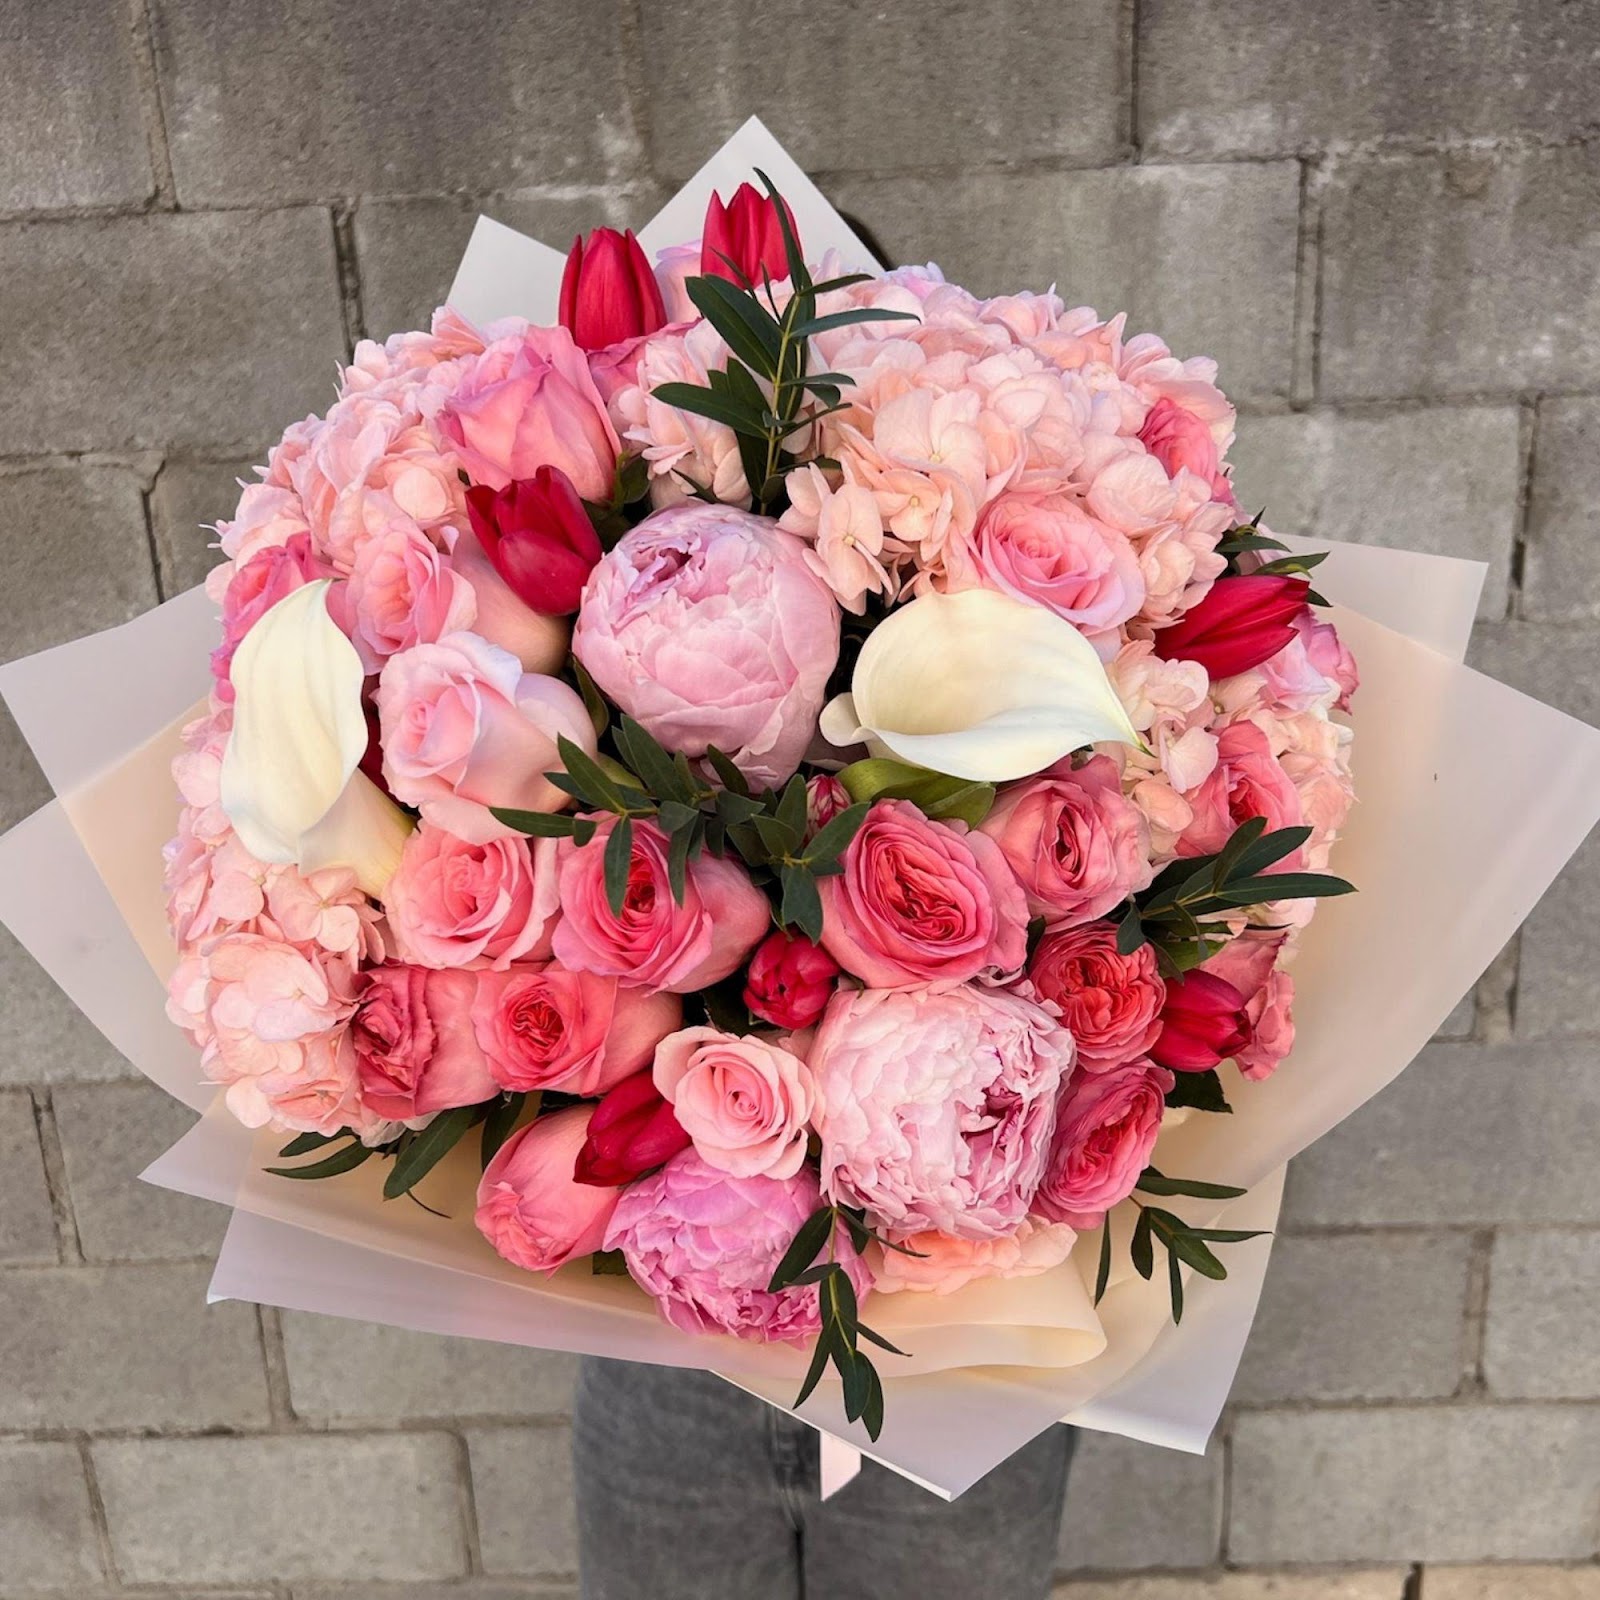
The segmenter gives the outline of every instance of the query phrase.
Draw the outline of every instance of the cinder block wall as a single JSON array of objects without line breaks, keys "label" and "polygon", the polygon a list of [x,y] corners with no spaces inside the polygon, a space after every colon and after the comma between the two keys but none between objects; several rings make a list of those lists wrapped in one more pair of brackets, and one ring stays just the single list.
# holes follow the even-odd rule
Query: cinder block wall
[{"label": "cinder block wall", "polygon": [[[1543,0],[987,0],[817,0],[790,10],[727,0],[0,0],[0,648],[17,655],[123,619],[197,581],[210,560],[200,525],[230,510],[234,480],[291,419],[322,406],[353,339],[419,323],[440,294],[477,210],[561,243],[581,226],[640,222],[748,113],[755,111],[900,260],[933,258],[978,290],[1047,285],[1161,331],[1181,353],[1212,352],[1244,412],[1237,455],[1242,493],[1280,528],[1470,554],[1491,564],[1476,655],[1490,672],[1600,722],[1600,376],[1600,147],[1594,143],[1600,7]],[[1593,1600],[1600,1592],[1600,1092],[1594,1003],[1600,851],[1585,851],[1415,1069],[1296,1165],[1262,1314],[1227,1427],[1203,1461],[1091,1437],[1075,1469],[1061,1554],[1066,1594],[1085,1600]],[[320,1596],[569,1595],[574,1551],[565,1433],[567,1361],[202,1300],[220,1217],[131,1179],[183,1126],[8,943],[0,1043],[0,1600],[38,1593]],[[9,721],[0,730],[0,823],[21,818],[47,794]]]}]

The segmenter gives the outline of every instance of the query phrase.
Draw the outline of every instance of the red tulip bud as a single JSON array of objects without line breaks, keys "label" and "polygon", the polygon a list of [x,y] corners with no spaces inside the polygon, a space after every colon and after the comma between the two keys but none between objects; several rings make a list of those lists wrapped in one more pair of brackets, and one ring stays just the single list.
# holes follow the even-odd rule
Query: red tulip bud
[{"label": "red tulip bud", "polygon": [[1294,621],[1306,609],[1307,579],[1283,575],[1252,575],[1218,578],[1205,598],[1169,627],[1156,630],[1153,650],[1160,659],[1196,661],[1216,680],[1249,670],[1278,653],[1294,636]]},{"label": "red tulip bud", "polygon": [[542,465],[531,479],[514,480],[498,491],[482,484],[468,487],[466,496],[470,525],[502,578],[520,600],[536,611],[554,616],[576,613],[585,581],[603,552],[596,531],[572,483],[559,468]]},{"label": "red tulip bud", "polygon": [[576,238],[567,258],[560,291],[559,320],[582,350],[595,351],[656,331],[667,323],[662,295],[646,255],[631,231],[624,233],[601,227],[584,238]]},{"label": "red tulip bud", "polygon": [[574,1174],[577,1183],[606,1187],[618,1187],[660,1166],[692,1142],[677,1120],[672,1107],[656,1089],[651,1072],[645,1069],[616,1084],[596,1105],[588,1125],[586,1139],[576,1159]]},{"label": "red tulip bud", "polygon": [[819,1018],[833,993],[840,967],[827,952],[804,937],[776,930],[763,941],[750,961],[743,998],[753,1015],[778,1027],[792,1030],[807,1027]]},{"label": "red tulip bud", "polygon": [[[764,271],[774,282],[789,278],[788,262],[776,202],[745,182],[726,205],[713,191],[704,220],[702,239],[701,274],[715,275],[737,283],[739,273],[752,284],[760,285]],[[791,209],[783,202],[791,227],[798,238]]]},{"label": "red tulip bud", "polygon": [[1162,1030],[1149,1053],[1159,1065],[1178,1071],[1207,1071],[1238,1052],[1249,1042],[1251,1032],[1244,995],[1232,983],[1197,968],[1168,983],[1165,1003],[1161,1016]]}]

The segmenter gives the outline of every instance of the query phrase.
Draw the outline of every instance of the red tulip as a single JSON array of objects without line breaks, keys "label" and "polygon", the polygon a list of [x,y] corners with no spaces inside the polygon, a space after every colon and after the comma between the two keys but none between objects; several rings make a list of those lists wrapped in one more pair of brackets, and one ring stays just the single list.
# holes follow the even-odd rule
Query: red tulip
[{"label": "red tulip", "polygon": [[[701,273],[739,282],[738,273],[751,283],[759,286],[765,272],[774,282],[789,278],[789,268],[776,202],[745,182],[726,205],[714,191],[708,205],[702,233]],[[783,201],[791,228],[799,238],[792,212]]]},{"label": "red tulip", "polygon": [[597,1103],[588,1125],[587,1137],[576,1159],[574,1176],[577,1183],[617,1188],[660,1166],[692,1142],[677,1120],[672,1107],[655,1086],[651,1071],[645,1070],[620,1081]]},{"label": "red tulip", "polygon": [[576,613],[585,581],[603,551],[585,507],[568,477],[558,468],[542,465],[531,479],[514,480],[498,491],[483,484],[468,487],[466,495],[470,524],[493,564],[512,591],[533,610],[554,616]]},{"label": "red tulip", "polygon": [[645,253],[631,231],[622,234],[611,228],[598,228],[585,238],[576,237],[568,256],[560,290],[559,320],[584,351],[595,351],[659,330],[667,321],[661,292]]},{"label": "red tulip", "polygon": [[1169,627],[1158,629],[1154,636],[1154,653],[1163,660],[1192,660],[1202,665],[1214,680],[1247,671],[1274,656],[1295,636],[1294,621],[1306,609],[1307,579],[1283,575],[1249,575],[1218,578],[1205,598]]},{"label": "red tulip", "polygon": [[1197,968],[1169,982],[1161,1019],[1162,1029],[1149,1053],[1159,1065],[1178,1071],[1207,1071],[1238,1052],[1250,1041],[1251,1033],[1244,994],[1232,983]]},{"label": "red tulip", "polygon": [[778,1027],[792,1029],[804,1028],[817,1020],[831,998],[840,967],[829,954],[803,936],[793,936],[780,930],[769,934],[755,952],[749,964],[743,999],[753,1015]]}]

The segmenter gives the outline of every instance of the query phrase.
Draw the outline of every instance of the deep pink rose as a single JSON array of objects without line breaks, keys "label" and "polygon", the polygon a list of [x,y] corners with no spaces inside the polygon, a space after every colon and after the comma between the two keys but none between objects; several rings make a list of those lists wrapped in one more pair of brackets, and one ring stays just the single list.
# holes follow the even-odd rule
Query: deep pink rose
[{"label": "deep pink rose", "polygon": [[1126,534],[1092,518],[1072,496],[1024,490],[1005,492],[985,506],[975,530],[975,559],[978,573],[987,585],[1043,606],[1090,633],[1116,627],[1138,612],[1146,591],[1137,556]]},{"label": "deep pink rose", "polygon": [[351,638],[368,673],[377,673],[389,656],[416,645],[435,642],[446,634],[471,627],[477,614],[474,589],[415,524],[397,513],[380,526],[372,529],[356,547],[345,599],[352,617]]},{"label": "deep pink rose", "polygon": [[561,769],[557,739],[563,735],[592,755],[596,749],[593,725],[578,693],[559,679],[524,672],[517,658],[472,633],[458,633],[393,655],[383,669],[376,696],[382,731],[385,779],[394,798],[419,808],[426,819],[478,843],[514,832],[492,816],[490,806],[534,810],[559,810],[571,802],[544,775]]},{"label": "deep pink rose", "polygon": [[1076,1075],[1062,1097],[1047,1173],[1034,1200],[1035,1214],[1085,1230],[1098,1226],[1107,1210],[1129,1196],[1146,1165],[1160,1130],[1166,1095],[1176,1082],[1172,1073],[1147,1060],[1135,1060],[1103,1072]]},{"label": "deep pink rose", "polygon": [[351,1029],[365,1105],[388,1120],[405,1121],[488,1100],[499,1090],[474,1036],[472,1011],[477,980],[471,973],[391,963],[371,969],[366,975]]},{"label": "deep pink rose", "polygon": [[619,985],[615,978],[570,971],[555,963],[521,965],[479,975],[474,1028],[495,1080],[507,1090],[522,1091],[553,1089],[584,1097],[600,1095],[649,1063],[657,1043],[681,1025],[682,1007],[677,996]]},{"label": "deep pink rose", "polygon": [[908,800],[885,800],[875,803],[841,858],[842,872],[821,879],[824,948],[845,968],[873,988],[896,988],[937,981],[960,982],[987,971],[1013,972],[1025,961],[1028,914],[1024,894],[999,848],[983,833],[972,832],[959,822],[931,821]]},{"label": "deep pink rose", "polygon": [[[605,1237],[605,1248],[622,1250],[631,1277],[655,1298],[660,1312],[670,1324],[694,1334],[724,1332],[743,1339],[805,1344],[821,1329],[815,1285],[787,1288],[775,1294],[766,1289],[772,1273],[799,1229],[821,1204],[816,1178],[808,1166],[786,1180],[762,1176],[737,1178],[710,1165],[691,1148],[675,1156],[658,1171],[622,1190]],[[861,1300],[870,1292],[870,1273],[841,1228],[837,1229],[833,1247]]]},{"label": "deep pink rose", "polygon": [[996,842],[1026,892],[1028,913],[1043,917],[1051,927],[1070,927],[1100,918],[1131,894],[1149,886],[1153,873],[1148,825],[1143,813],[1123,795],[1116,764],[1108,757],[1098,755],[1074,769],[1069,758],[1043,774],[1003,787],[980,831]]},{"label": "deep pink rose", "polygon": [[1139,434],[1140,441],[1160,462],[1169,477],[1175,478],[1181,470],[1189,470],[1209,485],[1214,499],[1230,502],[1234,499],[1231,483],[1221,470],[1218,449],[1209,424],[1198,414],[1181,406],[1170,397],[1162,396],[1151,406]]},{"label": "deep pink rose", "polygon": [[831,996],[840,970],[838,963],[825,951],[803,936],[779,929],[768,935],[750,959],[743,996],[746,1006],[755,1017],[783,1029],[802,1029],[817,1021]]},{"label": "deep pink rose", "polygon": [[507,968],[514,961],[548,955],[557,895],[553,841],[511,836],[476,845],[424,821],[406,841],[399,866],[383,892],[384,903],[394,944],[402,959],[427,967]]},{"label": "deep pink rose", "polygon": [[1060,1008],[1062,1025],[1072,1033],[1078,1049],[1079,1068],[1085,1073],[1101,1073],[1147,1053],[1158,1036],[1166,989],[1158,970],[1153,946],[1146,944],[1129,956],[1118,951],[1116,928],[1106,921],[1047,933],[1037,946],[1028,966],[1028,976],[1039,996]]},{"label": "deep pink rose", "polygon": [[222,597],[222,642],[211,655],[211,671],[220,684],[227,682],[234,653],[254,623],[282,598],[307,583],[334,576],[334,569],[316,557],[309,532],[292,534],[284,543],[265,546],[236,566]]},{"label": "deep pink rose", "polygon": [[583,354],[565,327],[529,327],[525,333],[494,341],[463,373],[435,419],[440,435],[472,482],[500,489],[515,479],[530,479],[542,465],[562,470],[585,500],[602,504],[609,499],[620,445]]},{"label": "deep pink rose", "polygon": [[[1182,857],[1220,852],[1238,825],[1257,817],[1265,818],[1268,832],[1299,825],[1303,816],[1298,790],[1273,753],[1266,735],[1256,723],[1243,719],[1228,725],[1217,737],[1217,765],[1203,783],[1186,795],[1193,809],[1193,819],[1178,841],[1177,853]],[[1300,852],[1296,851],[1272,870],[1294,870],[1300,866]]]},{"label": "deep pink rose", "polygon": [[558,841],[560,923],[556,928],[554,953],[565,968],[618,977],[622,982],[683,994],[704,988],[732,974],[770,925],[770,904],[738,863],[702,852],[688,863],[683,904],[675,902],[668,874],[669,840],[654,822],[636,819],[627,892],[621,915],[611,912],[604,881],[604,848],[616,819],[606,818],[589,844],[579,846],[569,839]]},{"label": "deep pink rose", "polygon": [[1294,988],[1292,976],[1278,967],[1286,936],[1261,936],[1249,932],[1231,941],[1203,964],[1201,970],[1230,983],[1245,997],[1245,1015],[1250,1028],[1250,1039],[1237,1050],[1234,1058],[1243,1076],[1257,1081],[1269,1077],[1294,1046],[1295,1032],[1292,1011]]},{"label": "deep pink rose", "polygon": [[578,1105],[543,1116],[512,1135],[486,1167],[477,1192],[476,1225],[500,1255],[525,1270],[550,1273],[566,1263],[599,1251],[621,1191],[579,1183],[574,1175],[577,1158],[584,1145],[594,1106]]},{"label": "deep pink rose", "polygon": [[797,768],[811,740],[838,652],[840,612],[831,592],[806,564],[804,542],[769,520],[730,507],[693,501],[655,513],[623,537],[595,568],[583,593],[572,650],[603,691],[669,750],[700,759],[713,744],[729,756],[756,788],[783,783]]}]

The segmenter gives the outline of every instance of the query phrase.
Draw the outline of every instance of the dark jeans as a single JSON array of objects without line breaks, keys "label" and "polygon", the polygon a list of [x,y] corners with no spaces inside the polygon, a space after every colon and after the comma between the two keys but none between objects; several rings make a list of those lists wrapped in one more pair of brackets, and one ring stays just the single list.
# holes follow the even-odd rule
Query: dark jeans
[{"label": "dark jeans", "polygon": [[583,1600],[986,1600],[1040,1600],[1048,1593],[1074,1434],[1061,1426],[1037,1438],[950,1504],[868,1460],[858,1477],[825,1503],[818,1494],[818,1439],[814,1431],[709,1373],[585,1358],[575,1403],[574,1442]]}]

